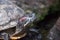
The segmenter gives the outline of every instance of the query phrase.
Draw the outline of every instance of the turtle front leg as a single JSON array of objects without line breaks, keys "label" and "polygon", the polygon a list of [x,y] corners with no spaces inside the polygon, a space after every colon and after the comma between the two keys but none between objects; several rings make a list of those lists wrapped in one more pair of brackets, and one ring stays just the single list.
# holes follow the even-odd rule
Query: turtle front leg
[{"label": "turtle front leg", "polygon": [[8,33],[2,33],[4,40],[10,40],[10,37]]}]

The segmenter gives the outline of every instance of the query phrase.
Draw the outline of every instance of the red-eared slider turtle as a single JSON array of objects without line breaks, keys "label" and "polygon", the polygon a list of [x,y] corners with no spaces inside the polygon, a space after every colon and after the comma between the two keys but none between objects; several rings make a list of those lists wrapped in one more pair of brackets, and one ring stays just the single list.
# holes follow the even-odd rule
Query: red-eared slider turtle
[{"label": "red-eared slider turtle", "polygon": [[[24,27],[23,26],[26,26],[29,22],[33,21],[33,19],[34,19],[35,15],[34,14],[30,14],[30,18],[29,15],[26,15],[24,14],[24,10],[22,10],[20,7],[17,6],[10,1],[9,0],[0,0],[0,38],[4,38],[5,40],[8,40],[7,36],[8,37],[8,34],[11,37],[13,36],[20,33],[21,32],[21,34],[23,34],[23,32],[26,32],[23,30]],[[25,16],[24,15],[25,15]],[[24,21],[23,21],[24,20]],[[24,22],[24,23],[23,23]]]}]

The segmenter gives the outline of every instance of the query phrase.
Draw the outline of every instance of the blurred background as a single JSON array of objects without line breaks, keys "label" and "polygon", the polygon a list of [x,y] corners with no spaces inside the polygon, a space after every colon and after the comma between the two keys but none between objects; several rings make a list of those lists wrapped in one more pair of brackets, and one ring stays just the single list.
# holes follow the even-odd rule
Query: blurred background
[{"label": "blurred background", "polygon": [[[34,12],[36,15],[37,19],[31,24],[26,28],[27,35],[23,38],[19,39],[20,40],[48,40],[47,37],[51,29],[55,27],[53,26],[56,25],[56,22],[60,16],[60,0],[9,0],[12,1],[14,3],[18,6],[22,8],[25,12],[26,13],[30,11]],[[60,37],[59,35],[58,37]],[[52,31],[53,31],[53,30],[52,29]],[[50,39],[51,39],[51,38],[50,37]],[[53,40],[53,39],[52,38],[52,40]],[[56,38],[56,40],[57,40],[57,39]]]}]

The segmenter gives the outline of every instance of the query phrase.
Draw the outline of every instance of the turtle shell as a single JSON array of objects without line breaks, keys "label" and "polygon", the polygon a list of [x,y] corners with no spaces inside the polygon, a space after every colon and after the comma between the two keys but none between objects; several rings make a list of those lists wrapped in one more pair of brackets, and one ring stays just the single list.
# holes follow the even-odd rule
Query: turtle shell
[{"label": "turtle shell", "polygon": [[7,28],[13,27],[17,25],[17,20],[23,16],[24,15],[24,11],[19,7],[12,3],[11,1],[7,0],[0,0],[0,30],[9,29]]}]

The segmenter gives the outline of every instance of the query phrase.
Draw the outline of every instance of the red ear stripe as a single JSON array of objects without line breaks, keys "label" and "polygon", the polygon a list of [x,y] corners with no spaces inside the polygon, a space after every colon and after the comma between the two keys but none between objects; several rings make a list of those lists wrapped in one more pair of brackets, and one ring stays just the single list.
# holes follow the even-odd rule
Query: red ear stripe
[{"label": "red ear stripe", "polygon": [[27,17],[22,17],[20,20],[21,22],[25,20]]}]

